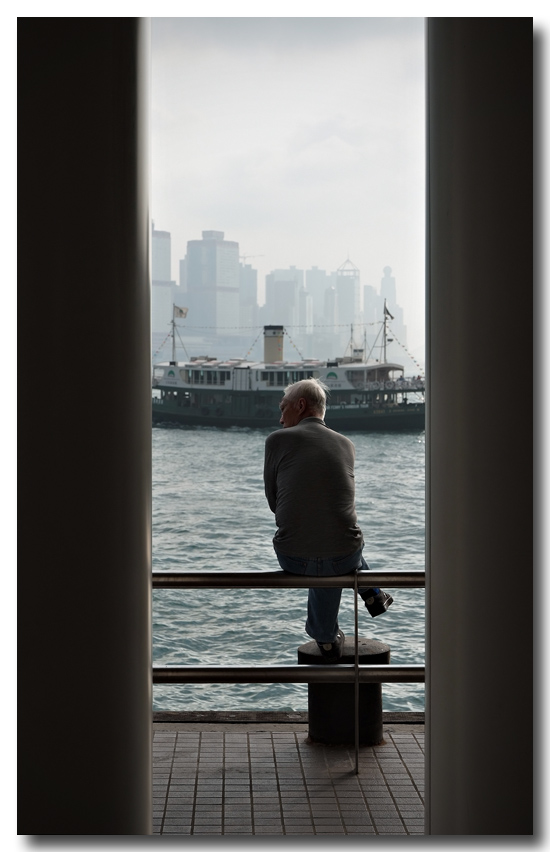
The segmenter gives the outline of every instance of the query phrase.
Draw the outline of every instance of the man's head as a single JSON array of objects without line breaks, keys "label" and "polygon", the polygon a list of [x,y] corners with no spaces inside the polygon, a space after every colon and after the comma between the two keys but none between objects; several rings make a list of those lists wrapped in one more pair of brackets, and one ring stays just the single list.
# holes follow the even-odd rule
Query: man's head
[{"label": "man's head", "polygon": [[280,423],[285,429],[296,425],[303,419],[307,417],[317,417],[323,420],[326,409],[326,395],[327,387],[319,380],[311,378],[296,382],[286,387],[284,396],[280,403],[281,414]]}]

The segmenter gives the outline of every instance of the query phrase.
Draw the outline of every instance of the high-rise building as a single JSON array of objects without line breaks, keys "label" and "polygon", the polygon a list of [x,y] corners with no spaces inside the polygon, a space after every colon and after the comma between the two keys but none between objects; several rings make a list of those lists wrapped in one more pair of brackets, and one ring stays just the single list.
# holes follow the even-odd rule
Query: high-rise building
[{"label": "high-rise building", "polygon": [[171,279],[171,236],[169,232],[156,230],[153,222],[152,227],[152,286],[151,309],[151,322],[153,334],[166,334],[169,330],[173,315],[173,304],[184,307],[176,281]]},{"label": "high-rise building", "polygon": [[257,271],[249,264],[240,264],[239,270],[240,278],[239,298],[240,308],[240,324],[243,330],[249,328],[258,326],[258,302]]},{"label": "high-rise building", "polygon": [[156,230],[153,222],[152,231],[152,281],[169,282],[171,279],[171,235],[169,232]]},{"label": "high-rise building", "polygon": [[395,277],[391,275],[392,271],[391,267],[387,266],[383,268],[384,276],[381,280],[380,297],[382,305],[382,314],[383,310],[384,299],[386,301],[386,305],[392,316],[391,322],[391,326],[394,336],[402,346],[406,347],[407,343],[407,330],[404,324],[404,317],[403,310],[397,303]]},{"label": "high-rise building", "polygon": [[336,284],[336,273],[329,273],[315,266],[305,272],[306,288],[311,295],[314,323],[320,324],[324,324],[325,293],[327,289]]},{"label": "high-rise building", "polygon": [[181,293],[187,293],[187,257],[179,260],[179,284]]},{"label": "high-rise building", "polygon": [[298,270],[294,265],[286,269],[275,269],[266,276],[266,299],[263,314],[266,324],[283,324],[286,328],[299,326],[299,292],[303,287],[304,275],[302,270]]},{"label": "high-rise building", "polygon": [[350,326],[360,320],[360,271],[349,259],[337,269],[336,289],[338,304],[338,315],[340,324]]},{"label": "high-rise building", "polygon": [[202,232],[202,239],[187,241],[187,297],[189,304],[189,321],[193,327],[206,329],[227,335],[238,335],[240,322],[240,295],[239,246],[237,242],[224,240],[224,232],[210,230]]},{"label": "high-rise building", "polygon": [[363,288],[364,310],[364,318],[368,348],[376,343],[376,349],[382,345],[381,326],[384,320],[384,302],[391,316],[387,316],[388,326],[388,356],[397,360],[403,355],[403,349],[407,344],[407,329],[404,323],[403,309],[397,303],[395,278],[391,275],[392,269],[387,265],[383,270],[384,274],[380,286],[380,294],[372,285],[367,285]]},{"label": "high-rise building", "polygon": [[363,318],[365,324],[370,325],[377,322],[380,309],[380,296],[372,285],[365,285],[363,288]]},{"label": "high-rise building", "polygon": [[313,303],[311,295],[305,287],[301,287],[298,293],[298,326],[300,331],[300,335],[311,335],[313,332],[314,321],[313,323]]},{"label": "high-rise building", "polygon": [[324,318],[328,328],[333,334],[336,334],[339,321],[338,314],[338,303],[336,287],[332,286],[325,291],[324,300]]}]

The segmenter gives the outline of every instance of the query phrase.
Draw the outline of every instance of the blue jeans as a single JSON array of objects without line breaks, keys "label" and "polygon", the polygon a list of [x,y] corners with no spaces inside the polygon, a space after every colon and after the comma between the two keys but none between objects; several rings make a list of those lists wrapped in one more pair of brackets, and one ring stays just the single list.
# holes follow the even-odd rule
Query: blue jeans
[{"label": "blue jeans", "polygon": [[[342,588],[309,588],[308,601],[308,610],[305,628],[307,634],[319,643],[332,643],[336,638],[339,629],[338,617]],[[350,555],[324,558],[318,557],[299,557],[289,556],[276,552],[277,558],[282,569],[290,573],[309,576],[339,576],[362,570],[369,570],[369,566],[362,555],[361,549]],[[359,589],[359,595],[365,600],[379,589]]]}]

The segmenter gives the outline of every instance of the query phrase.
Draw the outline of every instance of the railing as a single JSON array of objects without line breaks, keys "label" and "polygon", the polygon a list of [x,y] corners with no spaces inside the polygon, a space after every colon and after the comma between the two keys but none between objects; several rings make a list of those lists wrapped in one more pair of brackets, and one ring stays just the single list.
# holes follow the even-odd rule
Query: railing
[{"label": "railing", "polygon": [[153,668],[153,684],[212,683],[355,683],[355,771],[358,775],[359,683],[421,683],[425,681],[425,667],[421,665],[398,666],[389,664],[380,666],[358,664],[358,589],[373,587],[396,588],[423,588],[425,584],[425,571],[366,571],[331,577],[314,577],[292,574],[280,570],[255,572],[153,572],[153,589],[246,588],[300,588],[323,587],[354,588],[355,638],[355,664],[294,665],[244,666],[171,666]]},{"label": "railing", "polygon": [[425,381],[421,380],[391,380],[369,381],[359,381],[355,384],[350,378],[349,382],[354,390],[381,390],[410,391],[425,392]]},{"label": "railing", "polygon": [[392,588],[423,588],[425,584],[425,571],[366,571],[337,576],[323,577],[315,577],[291,574],[281,570],[273,571],[243,572],[177,572],[171,571],[153,572],[153,588],[189,589],[206,588],[300,588],[321,587],[354,588],[356,576],[360,588],[384,586]]}]

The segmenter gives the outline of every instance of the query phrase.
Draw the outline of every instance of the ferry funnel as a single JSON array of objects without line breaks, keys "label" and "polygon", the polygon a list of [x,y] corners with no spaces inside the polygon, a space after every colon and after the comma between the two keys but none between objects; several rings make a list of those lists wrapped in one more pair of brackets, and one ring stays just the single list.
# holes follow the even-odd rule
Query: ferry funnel
[{"label": "ferry funnel", "polygon": [[284,326],[269,325],[264,327],[264,363],[271,363],[283,360],[283,348]]}]

